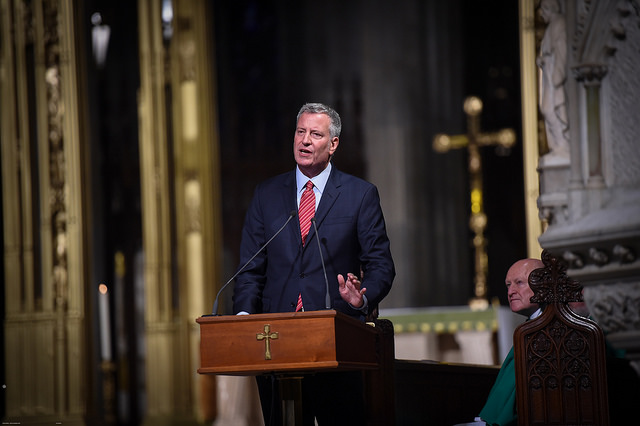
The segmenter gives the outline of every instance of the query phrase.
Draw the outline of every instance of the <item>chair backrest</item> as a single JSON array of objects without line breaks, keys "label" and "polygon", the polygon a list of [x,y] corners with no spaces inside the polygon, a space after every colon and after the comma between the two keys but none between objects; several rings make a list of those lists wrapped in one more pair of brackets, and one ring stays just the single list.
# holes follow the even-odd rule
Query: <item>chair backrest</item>
[{"label": "chair backrest", "polygon": [[568,306],[569,302],[582,302],[581,286],[566,275],[566,264],[544,250],[541,257],[545,267],[532,271],[529,277],[529,284],[535,295],[530,300],[544,307],[541,316],[520,325],[514,332],[514,357],[516,377],[516,399],[519,425],[609,425],[609,419],[604,335],[600,327],[593,321],[573,313]]}]

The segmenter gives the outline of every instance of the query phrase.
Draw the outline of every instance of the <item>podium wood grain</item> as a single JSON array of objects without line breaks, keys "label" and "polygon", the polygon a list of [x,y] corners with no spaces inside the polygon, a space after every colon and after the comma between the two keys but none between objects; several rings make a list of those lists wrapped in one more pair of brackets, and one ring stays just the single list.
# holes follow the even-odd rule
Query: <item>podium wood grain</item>
[{"label": "podium wood grain", "polygon": [[200,325],[200,367],[197,371],[202,374],[250,375],[275,372],[290,373],[305,373],[324,370],[361,370],[376,369],[380,367],[379,339],[381,334],[376,328],[334,310],[305,312],[245,315],[239,316],[202,316],[195,321]]}]

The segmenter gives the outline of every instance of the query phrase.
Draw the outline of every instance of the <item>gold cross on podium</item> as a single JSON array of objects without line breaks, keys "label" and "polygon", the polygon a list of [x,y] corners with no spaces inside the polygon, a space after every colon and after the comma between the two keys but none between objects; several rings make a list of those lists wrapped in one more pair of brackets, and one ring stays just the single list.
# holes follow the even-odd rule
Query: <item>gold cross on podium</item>
[{"label": "gold cross on podium", "polygon": [[480,115],[482,111],[482,101],[473,95],[465,99],[464,110],[467,116],[467,134],[450,136],[445,134],[438,134],[434,137],[433,146],[435,151],[443,153],[453,149],[468,148],[468,166],[469,170],[471,211],[469,225],[474,234],[473,243],[475,250],[475,266],[474,289],[475,297],[468,303],[473,310],[482,310],[488,308],[487,289],[488,261],[486,250],[486,239],[483,234],[487,224],[487,217],[483,210],[482,163],[479,147],[493,145],[509,148],[515,144],[516,138],[515,132],[511,129],[503,129],[496,132],[483,133],[480,129]]},{"label": "gold cross on podium", "polygon": [[261,340],[265,340],[265,360],[271,360],[270,340],[272,339],[274,340],[278,339],[278,332],[270,333],[270,324],[264,324],[264,333],[260,333],[256,334],[256,340],[260,341]]}]

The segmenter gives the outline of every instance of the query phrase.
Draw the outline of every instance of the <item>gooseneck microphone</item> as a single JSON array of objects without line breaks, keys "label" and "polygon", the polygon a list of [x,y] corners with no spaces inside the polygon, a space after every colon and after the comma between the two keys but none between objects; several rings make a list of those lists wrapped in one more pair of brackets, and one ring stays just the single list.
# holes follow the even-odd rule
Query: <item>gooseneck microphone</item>
[{"label": "gooseneck microphone", "polygon": [[297,210],[292,210],[289,215],[286,221],[270,239],[240,268],[238,270],[219,290],[214,301],[212,312],[211,316],[217,316],[217,313],[219,301],[219,297],[223,290],[254,260],[256,256],[264,250],[275,237],[277,237],[290,221],[297,214]]},{"label": "gooseneck microphone", "polygon": [[323,257],[319,236],[316,224],[316,220],[314,216],[311,220],[313,225],[316,236],[316,238],[320,255],[321,262],[323,270],[325,283],[326,284],[325,307],[327,309],[331,309],[331,298],[329,288],[329,283],[327,277],[325,263]]}]

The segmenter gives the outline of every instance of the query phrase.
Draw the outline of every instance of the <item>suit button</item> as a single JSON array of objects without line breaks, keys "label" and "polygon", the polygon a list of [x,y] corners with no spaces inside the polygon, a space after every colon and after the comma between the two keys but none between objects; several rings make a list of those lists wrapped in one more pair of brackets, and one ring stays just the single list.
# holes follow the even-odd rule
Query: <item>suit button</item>
[{"label": "suit button", "polygon": [[305,278],[305,274],[303,273],[301,273],[299,277],[302,279]]}]

